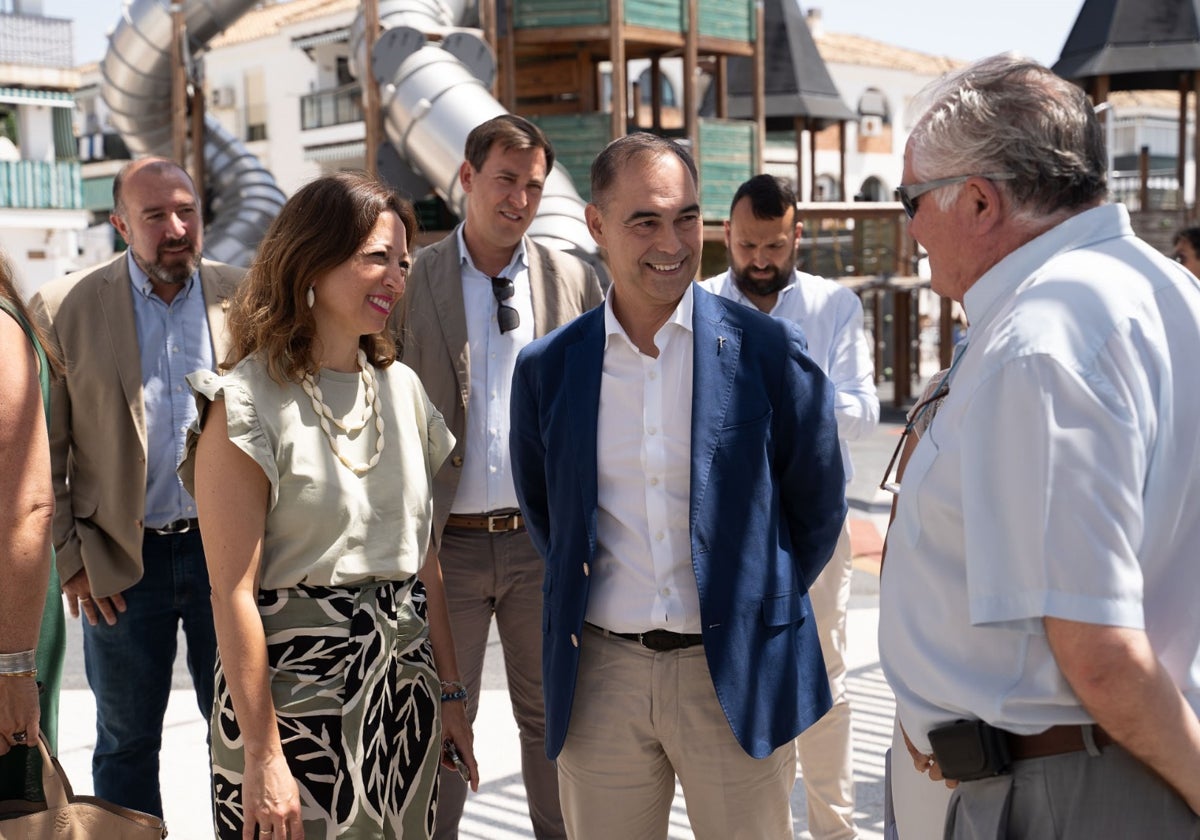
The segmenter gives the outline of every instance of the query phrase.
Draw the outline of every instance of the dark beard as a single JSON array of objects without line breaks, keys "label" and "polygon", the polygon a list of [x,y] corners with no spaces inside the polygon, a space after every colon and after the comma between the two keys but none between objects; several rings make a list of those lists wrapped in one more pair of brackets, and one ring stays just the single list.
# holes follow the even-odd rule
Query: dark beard
[{"label": "dark beard", "polygon": [[767,297],[777,293],[787,286],[792,280],[792,270],[782,270],[772,265],[772,276],[760,279],[749,276],[748,273],[739,272],[736,267],[730,264],[730,272],[738,288],[744,293],[762,297]]},{"label": "dark beard", "polygon": [[[199,266],[201,257],[198,251],[193,250],[185,262],[170,268],[159,261],[144,263],[134,252],[134,260],[151,280],[166,285],[183,285],[195,272]],[[181,244],[179,240],[164,243],[164,247],[170,247]],[[194,243],[189,243],[194,249]]]}]

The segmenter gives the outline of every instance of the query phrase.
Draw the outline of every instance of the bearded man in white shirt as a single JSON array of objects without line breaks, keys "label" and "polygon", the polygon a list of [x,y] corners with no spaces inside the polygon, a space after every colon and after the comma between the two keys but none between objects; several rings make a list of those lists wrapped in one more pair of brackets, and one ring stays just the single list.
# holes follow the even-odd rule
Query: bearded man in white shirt
[{"label": "bearded man in white shirt", "polygon": [[[869,347],[864,334],[862,305],[855,294],[836,282],[796,270],[797,249],[803,226],[796,216],[796,196],[786,182],[763,173],[741,184],[732,199],[729,219],[723,224],[730,270],[700,283],[710,292],[797,324],[806,335],[808,353],[834,385],[839,442],[847,483],[854,475],[847,442],[869,436],[878,424],[879,408]],[[852,840],[858,835],[853,821],[854,801],[851,713],[846,686],[846,626],[852,575],[852,556],[847,519],[833,556],[810,591],[834,705],[821,719],[797,738],[798,759],[806,789],[809,831],[816,840]]]},{"label": "bearded man in white shirt", "polygon": [[909,232],[928,250],[934,291],[962,302],[971,325],[966,346],[947,378],[948,394],[905,468],[881,589],[880,652],[918,768],[957,784],[948,809],[945,837],[1195,837],[1200,829],[1200,617],[1194,603],[1200,580],[1194,549],[1200,539],[1200,391],[1195,386],[1195,364],[1200,355],[1200,290],[1196,278],[1134,236],[1125,207],[1106,204],[1105,135],[1084,92],[1034,62],[1005,54],[978,62],[936,84],[908,142],[899,197],[910,217]]}]

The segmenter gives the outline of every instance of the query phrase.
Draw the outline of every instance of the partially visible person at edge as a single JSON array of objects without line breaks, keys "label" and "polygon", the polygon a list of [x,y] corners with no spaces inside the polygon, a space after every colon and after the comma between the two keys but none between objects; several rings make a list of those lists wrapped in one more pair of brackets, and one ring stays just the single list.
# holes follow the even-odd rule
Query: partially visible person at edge
[{"label": "partially visible person at edge", "polygon": [[933,778],[957,782],[944,825],[946,838],[1192,837],[1200,833],[1200,617],[1193,601],[1200,588],[1200,394],[1193,377],[1200,353],[1200,289],[1196,278],[1135,237],[1124,206],[1106,204],[1105,137],[1085,93],[1034,62],[1006,54],[980,61],[936,83],[907,144],[900,198],[910,216],[909,231],[929,253],[934,290],[963,304],[971,329],[945,382],[948,394],[907,464],[881,582],[880,655],[915,756]]},{"label": "partially visible person at edge", "polygon": [[1200,227],[1191,227],[1180,230],[1173,240],[1172,258],[1181,264],[1196,276],[1200,276]]},{"label": "partially visible person at edge", "polygon": [[547,718],[546,753],[557,762],[565,825],[572,840],[665,839],[677,778],[697,840],[792,840],[790,795],[795,783],[795,737],[830,708],[829,687],[807,592],[833,552],[847,510],[831,383],[807,355],[797,326],[711,294],[694,284],[703,237],[696,166],[688,151],[668,139],[637,132],[611,142],[593,163],[587,227],[605,252],[613,281],[606,303],[525,348],[518,357],[513,383],[510,444],[517,492],[534,544],[546,559],[543,620],[543,677]]},{"label": "partially visible person at edge", "polygon": [[[897,715],[894,721],[888,778],[891,787],[884,795],[891,798],[894,824],[884,826],[886,840],[901,840],[936,837],[942,830],[951,789],[925,775],[929,768],[928,760],[906,740],[900,720]],[[945,397],[946,391],[942,386],[948,370],[943,368],[931,377],[921,395],[906,416],[906,423],[881,484],[881,488],[896,495],[901,491],[905,468],[921,436],[925,434]],[[897,498],[893,495],[889,524],[894,521]],[[881,559],[881,571],[886,564],[887,546],[885,538]]]},{"label": "partially visible person at edge", "polygon": [[417,223],[411,205],[380,183],[359,175],[341,174],[317,179],[294,193],[270,227],[230,315],[230,373],[219,376],[203,370],[189,377],[200,413],[180,473],[194,491],[207,543],[219,653],[211,733],[216,835],[223,840],[271,836],[279,840],[341,836],[427,838],[432,830],[438,775],[445,737],[478,780],[436,550],[431,542],[432,480],[454,442],[411,369],[397,363],[387,319],[404,290]]},{"label": "partially visible person at edge", "polygon": [[58,576],[54,568],[51,538],[54,501],[48,440],[49,384],[51,377],[61,375],[61,365],[19,296],[8,261],[0,257],[0,372],[0,577],[4,581],[0,588],[0,801],[18,799],[41,800],[41,761],[35,746],[39,731],[44,732],[52,750],[56,750],[58,703],[65,647],[65,628]]},{"label": "partially visible person at edge", "polygon": [[71,617],[82,617],[85,670],[96,702],[96,744],[91,761],[94,794],[119,805],[162,816],[159,756],[180,628],[198,708],[205,718],[211,711],[216,648],[207,571],[194,502],[175,474],[195,408],[183,377],[201,367],[213,369],[226,350],[225,308],[245,270],[203,259],[202,207],[189,174],[171,160],[149,156],[125,165],[114,178],[112,224],[130,247],[107,263],[46,283],[31,300],[30,308],[65,361],[65,375],[53,385],[50,444],[55,495],[54,538],[58,568]]},{"label": "partially visible person at edge", "polygon": [[[542,592],[546,566],[530,540],[516,499],[508,453],[510,391],[516,356],[523,347],[602,302],[601,290],[593,269],[573,256],[546,247],[526,235],[537,213],[546,181],[554,167],[554,148],[539,127],[518,115],[504,114],[480,123],[467,136],[457,180],[465,196],[465,219],[449,236],[421,250],[394,320],[403,362],[414,370],[455,437],[456,446],[434,483],[434,523],[458,658],[466,687],[468,719],[475,720],[490,630],[495,625],[503,656],[508,694],[519,734],[521,775],[534,836],[538,840],[562,840],[565,836],[555,766],[545,755],[545,725],[541,673]],[[457,840],[468,788],[457,773],[443,771],[434,838]]]},{"label": "partially visible person at edge", "polygon": [[[847,441],[860,439],[874,432],[880,415],[869,345],[864,335],[862,303],[854,293],[836,282],[796,270],[797,249],[804,225],[796,217],[796,196],[787,183],[764,173],[744,182],[735,192],[724,228],[729,270],[700,283],[710,292],[797,324],[806,336],[808,353],[833,384],[839,442],[847,484],[854,475]],[[816,840],[851,840],[856,837],[851,713],[846,685],[847,616],[852,576],[852,556],[848,523],[843,528],[831,559],[809,591],[833,698],[832,709],[797,738],[797,753],[806,793],[809,831]]]}]

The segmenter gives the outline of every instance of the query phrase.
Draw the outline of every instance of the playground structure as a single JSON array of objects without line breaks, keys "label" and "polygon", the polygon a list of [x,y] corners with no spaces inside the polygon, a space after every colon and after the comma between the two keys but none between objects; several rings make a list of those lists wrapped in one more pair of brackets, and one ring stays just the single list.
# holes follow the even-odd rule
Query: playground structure
[{"label": "playground structure", "polygon": [[[639,125],[628,117],[626,61],[648,58],[654,82],[649,128],[661,128],[660,58],[677,55],[683,62],[683,131],[677,135],[690,144],[701,168],[702,203],[709,218],[720,218],[730,190],[756,170],[761,161],[761,121],[700,120],[696,84],[702,52],[721,92],[727,56],[754,57],[755,5],[749,0],[721,4],[713,0],[587,0],[568,5],[544,0],[481,0],[477,8],[467,0],[367,0],[377,6],[361,9],[352,29],[352,71],[365,87],[377,84],[383,136],[373,163],[384,178],[415,198],[434,191],[460,217],[465,198],[456,179],[466,136],[475,125],[496,115],[518,110],[543,126],[559,152],[529,236],[546,245],[594,260],[596,249],[584,222],[587,171],[594,153],[611,139]],[[185,0],[173,10],[160,0],[133,0],[113,31],[101,69],[101,94],[112,115],[112,122],[133,155],[177,155],[182,109],[168,108],[181,64],[202,53],[207,43],[255,5],[255,0]],[[211,219],[206,236],[207,257],[246,265],[285,197],[269,171],[213,117],[196,118],[205,101],[198,80],[192,81],[193,134],[202,125],[202,166]],[[604,79],[611,78],[611,110],[601,111]],[[378,21],[377,37],[367,38],[367,12]],[[479,19],[483,28],[465,27]],[[501,90],[505,105],[492,94]]]}]

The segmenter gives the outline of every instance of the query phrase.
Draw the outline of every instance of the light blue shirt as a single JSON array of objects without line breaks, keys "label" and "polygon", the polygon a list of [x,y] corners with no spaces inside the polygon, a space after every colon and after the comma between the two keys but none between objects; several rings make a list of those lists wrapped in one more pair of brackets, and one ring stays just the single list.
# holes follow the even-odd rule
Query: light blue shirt
[{"label": "light blue shirt", "polygon": [[185,378],[187,374],[200,369],[214,370],[215,365],[207,314],[198,272],[192,275],[169,305],[153,292],[151,281],[129,254],[127,258],[131,280],[140,358],[144,409],[147,440],[147,480],[144,525],[149,528],[159,528],[176,519],[197,517],[195,503],[175,473],[184,453],[187,430],[196,416],[195,402]]},{"label": "light blue shirt", "polygon": [[535,336],[529,271],[524,238],[517,246],[509,263],[499,275],[514,280],[514,295],[506,302],[517,310],[521,324],[515,329],[501,335],[497,321],[498,304],[494,296],[491,278],[476,267],[467,250],[461,224],[456,232],[459,247],[461,279],[468,337],[470,382],[464,437],[463,467],[451,512],[473,514],[517,507],[509,454],[509,408],[512,378],[517,355]]}]

